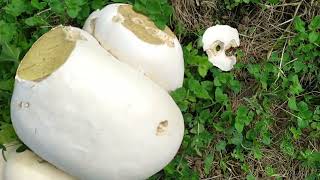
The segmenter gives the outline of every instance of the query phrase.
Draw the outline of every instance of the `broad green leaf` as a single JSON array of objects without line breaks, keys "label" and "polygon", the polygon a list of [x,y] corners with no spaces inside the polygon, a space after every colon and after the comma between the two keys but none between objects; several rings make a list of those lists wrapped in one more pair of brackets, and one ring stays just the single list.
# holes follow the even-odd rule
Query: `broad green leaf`
[{"label": "broad green leaf", "polygon": [[223,92],[221,88],[217,87],[215,91],[215,98],[218,102],[222,103],[228,100],[228,96],[225,94]]},{"label": "broad green leaf", "polygon": [[256,180],[255,176],[254,176],[251,174],[250,174],[246,176],[246,180]]},{"label": "broad green leaf", "polygon": [[188,82],[189,89],[194,93],[197,97],[205,99],[211,99],[211,98],[206,89],[202,86],[201,85],[198,80],[193,79],[189,79]]},{"label": "broad green leaf", "polygon": [[294,20],[294,24],[295,28],[298,32],[305,32],[305,23],[300,17],[296,17]]},{"label": "broad green leaf", "polygon": [[[94,9],[94,10],[103,8],[107,3],[107,1],[103,0],[93,0],[91,4],[92,9]],[[121,0],[124,2],[118,2],[120,3],[124,3],[128,0]]]},{"label": "broad green leaf", "polygon": [[238,132],[241,133],[242,132],[244,127],[244,123],[240,121],[236,121],[235,123],[235,127]]},{"label": "broad green leaf", "polygon": [[10,45],[6,43],[2,43],[2,51],[0,55],[0,62],[3,61],[9,61],[18,63],[19,61],[20,49],[16,47],[15,47],[12,45]]},{"label": "broad green leaf", "polygon": [[240,133],[234,133],[232,138],[230,139],[230,143],[236,145],[240,145],[242,143],[243,139],[243,135]]},{"label": "broad green leaf", "polygon": [[280,147],[282,151],[283,152],[291,156],[293,156],[295,151],[294,147],[291,142],[290,142],[287,140],[283,140],[281,143]]},{"label": "broad green leaf", "polygon": [[310,30],[316,30],[320,28],[320,15],[318,15],[314,17],[308,27],[309,27]]},{"label": "broad green leaf", "polygon": [[216,145],[215,147],[217,151],[224,151],[226,147],[226,145],[227,145],[225,141],[221,140],[223,141],[219,141]]},{"label": "broad green leaf", "polygon": [[149,14],[160,14],[161,10],[161,5],[159,1],[160,0],[148,0],[148,2],[147,9]]},{"label": "broad green leaf", "polygon": [[46,2],[39,2],[39,0],[31,0],[31,3],[32,7],[36,8],[36,9],[40,10],[44,9],[47,4]]},{"label": "broad green leaf", "polygon": [[187,92],[185,88],[183,87],[181,88],[180,88],[172,92],[171,95],[176,102],[180,102],[184,100],[186,98]]},{"label": "broad green leaf", "polygon": [[41,18],[43,17],[37,16],[32,16],[34,17],[30,17],[26,19],[25,18],[25,23],[30,26],[39,26],[47,24],[47,22],[43,19]]},{"label": "broad green leaf", "polygon": [[204,171],[206,175],[207,173],[207,176],[210,172],[212,168],[213,164],[214,157],[213,154],[210,154],[205,158],[204,163]]},{"label": "broad green leaf", "polygon": [[8,91],[12,90],[14,81],[12,80],[14,79],[9,79],[11,80],[0,80],[0,90],[3,90]]},{"label": "broad green leaf", "polygon": [[2,20],[0,20],[0,43],[4,43],[5,42],[9,43],[13,38],[16,33],[16,26],[12,23],[8,23]]},{"label": "broad green leaf", "polygon": [[67,11],[68,15],[72,18],[76,18],[79,13],[81,10],[81,8],[77,6],[73,6],[75,7],[71,7],[67,9]]},{"label": "broad green leaf", "polygon": [[205,65],[201,65],[199,66],[198,67],[198,72],[200,76],[204,78],[206,76],[209,69],[209,67]]},{"label": "broad green leaf", "polygon": [[256,147],[255,146],[252,150],[254,157],[258,160],[260,160],[262,158],[263,154],[261,150],[259,149],[261,148]]},{"label": "broad green leaf", "polygon": [[296,98],[293,96],[294,97],[290,97],[288,100],[288,107],[292,110],[293,110],[297,111],[298,109],[296,102]]},{"label": "broad green leaf", "polygon": [[297,129],[293,127],[291,127],[290,130],[293,135],[294,139],[299,139],[302,133],[300,129]]},{"label": "broad green leaf", "polygon": [[22,14],[24,12],[30,11],[31,10],[29,5],[28,2],[29,1],[23,0],[11,0],[11,2],[5,7],[4,8],[7,13],[12,15],[13,16],[18,16]]},{"label": "broad green leaf", "polygon": [[313,31],[309,33],[309,37],[308,38],[311,43],[316,43],[319,38],[320,34],[319,32],[318,32]]},{"label": "broad green leaf", "polygon": [[275,170],[271,165],[267,165],[265,168],[265,171],[268,176],[274,176],[272,175],[276,174]]},{"label": "broad green leaf", "polygon": [[62,4],[60,0],[47,0],[49,5],[53,12],[58,13],[56,14],[60,14],[64,13],[64,7],[65,9],[63,2]]}]

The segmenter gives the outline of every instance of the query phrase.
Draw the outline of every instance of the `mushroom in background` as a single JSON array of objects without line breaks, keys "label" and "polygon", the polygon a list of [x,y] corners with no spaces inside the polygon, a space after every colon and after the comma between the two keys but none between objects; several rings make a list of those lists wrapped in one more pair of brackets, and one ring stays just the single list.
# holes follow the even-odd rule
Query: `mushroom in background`
[{"label": "mushroom in background", "polygon": [[225,52],[231,48],[239,47],[240,43],[239,35],[238,30],[227,25],[216,25],[207,29],[202,37],[203,49],[207,53],[209,60],[213,65],[217,67],[223,71],[230,71],[236,63],[236,57],[234,56],[228,56]]},{"label": "mushroom in background", "polygon": [[177,38],[171,30],[167,27],[163,30],[158,29],[153,22],[146,16],[136,12],[133,10],[131,5],[125,4],[112,4],[102,8],[104,9],[94,11],[88,18],[85,23],[83,29],[93,35],[99,42],[103,48],[104,48],[120,61],[128,64],[132,67],[140,71],[167,91],[172,91],[181,87],[182,87],[184,74],[184,62],[182,48]]}]

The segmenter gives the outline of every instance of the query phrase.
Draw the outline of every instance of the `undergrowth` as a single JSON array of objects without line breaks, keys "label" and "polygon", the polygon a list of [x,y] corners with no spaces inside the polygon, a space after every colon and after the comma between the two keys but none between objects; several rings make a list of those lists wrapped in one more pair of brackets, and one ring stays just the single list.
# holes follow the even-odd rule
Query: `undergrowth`
[{"label": "undergrowth", "polygon": [[[186,127],[183,143],[176,158],[163,170],[149,179],[204,179],[208,178],[225,179],[233,177],[239,179],[273,178],[277,179],[292,178],[320,179],[320,46],[320,16],[315,16],[308,20],[295,16],[292,27],[293,35],[289,38],[279,38],[268,55],[263,60],[245,56],[246,52],[242,49],[238,49],[236,53],[238,62],[234,70],[230,72],[223,72],[212,66],[209,62],[199,43],[204,29],[195,34],[187,33],[183,24],[179,23],[174,15],[172,6],[165,0],[113,0],[113,2],[124,2],[133,4],[135,10],[147,15],[152,19],[159,28],[164,28],[166,24],[173,27],[178,36],[183,38],[183,48],[185,60],[185,78],[183,87],[177,90],[171,94],[183,113]],[[67,0],[63,1],[55,0],[0,0],[0,124],[0,144],[6,144],[18,139],[10,122],[10,100],[14,81],[15,71],[19,62],[37,38],[58,24],[82,26],[86,18],[93,10],[101,8],[111,2],[102,0]],[[264,4],[270,6],[277,4],[281,1],[272,0],[261,2],[257,0],[224,0],[224,12],[250,2],[254,6]]]}]

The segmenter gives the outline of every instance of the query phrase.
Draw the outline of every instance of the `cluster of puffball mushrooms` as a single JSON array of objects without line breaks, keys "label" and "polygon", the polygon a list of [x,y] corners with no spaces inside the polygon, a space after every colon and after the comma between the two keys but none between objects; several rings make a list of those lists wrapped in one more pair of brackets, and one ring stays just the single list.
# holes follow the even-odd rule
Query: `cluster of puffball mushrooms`
[{"label": "cluster of puffball mushrooms", "polygon": [[[75,27],[57,26],[39,38],[27,53],[19,65],[15,80],[15,85],[11,103],[11,117],[14,128],[21,141],[31,149],[20,153],[16,152],[17,145],[8,145],[0,165],[0,180],[66,180],[81,179],[85,180],[128,179],[146,179],[161,170],[173,159],[181,144],[184,133],[184,121],[180,110],[168,93],[182,86],[184,73],[184,64],[182,48],[178,40],[171,30],[167,27],[163,30],[158,29],[147,17],[134,11],[131,5],[123,4],[112,4],[94,12],[88,17],[82,30]],[[209,57],[209,61],[222,70],[227,71],[231,70],[236,61],[234,56],[229,57],[224,52],[229,48],[239,46],[239,39],[237,30],[225,25],[217,25],[208,29],[203,36],[203,47]]]}]

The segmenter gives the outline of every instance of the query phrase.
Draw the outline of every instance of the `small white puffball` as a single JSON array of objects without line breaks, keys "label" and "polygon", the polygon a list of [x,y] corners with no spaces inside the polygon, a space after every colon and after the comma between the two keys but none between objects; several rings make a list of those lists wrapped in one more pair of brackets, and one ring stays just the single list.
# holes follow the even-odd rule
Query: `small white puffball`
[{"label": "small white puffball", "polygon": [[203,49],[207,54],[210,62],[215,66],[224,71],[230,71],[236,63],[236,57],[234,56],[228,56],[226,55],[226,51],[230,48],[234,47],[238,47],[240,44],[239,34],[237,30],[237,29],[231,27],[227,25],[216,25],[207,29],[204,34],[202,40],[203,45]]}]

